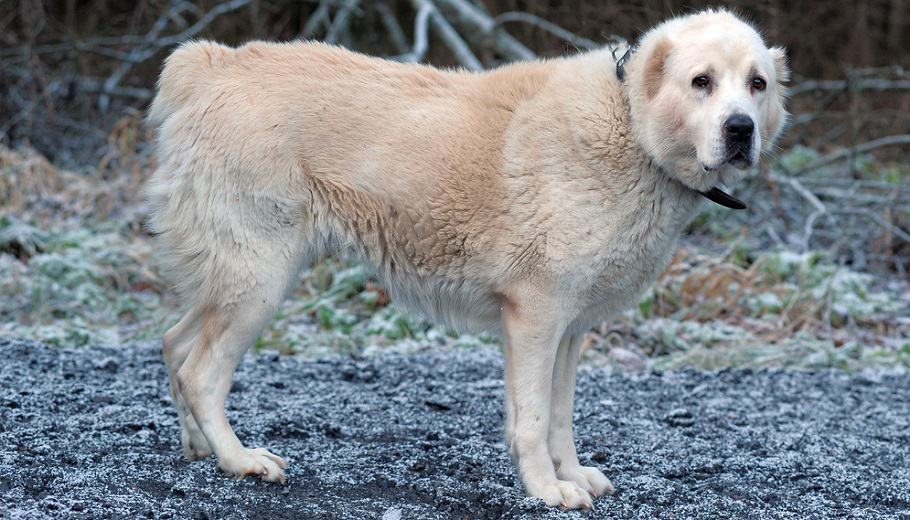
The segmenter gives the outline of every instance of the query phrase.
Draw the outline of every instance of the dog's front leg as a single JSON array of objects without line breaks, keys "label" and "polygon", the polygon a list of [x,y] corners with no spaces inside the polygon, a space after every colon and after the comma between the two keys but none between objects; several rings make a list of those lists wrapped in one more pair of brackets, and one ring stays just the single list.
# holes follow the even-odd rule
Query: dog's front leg
[{"label": "dog's front leg", "polygon": [[549,450],[558,478],[574,481],[591,494],[597,496],[613,492],[614,488],[608,478],[597,468],[579,464],[573,437],[573,405],[576,382],[576,371],[581,352],[582,334],[574,335],[566,335],[560,343],[554,368],[549,431]]},{"label": "dog's front leg", "polygon": [[565,325],[554,319],[553,307],[538,299],[527,298],[522,300],[508,300],[503,306],[503,326],[506,341],[507,439],[527,493],[542,499],[549,505],[570,508],[592,508],[591,495],[572,480],[558,480],[548,449],[548,437],[553,374],[559,342]]}]

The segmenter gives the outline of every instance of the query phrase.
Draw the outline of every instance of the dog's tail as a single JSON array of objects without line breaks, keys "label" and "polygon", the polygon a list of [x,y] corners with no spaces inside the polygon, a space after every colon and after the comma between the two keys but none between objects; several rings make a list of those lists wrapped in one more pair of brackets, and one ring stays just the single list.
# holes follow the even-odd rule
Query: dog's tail
[{"label": "dog's tail", "polygon": [[169,116],[188,103],[200,89],[207,85],[214,69],[228,62],[234,50],[218,43],[202,40],[184,42],[167,58],[157,84],[157,93],[148,111],[147,122],[151,125],[157,127],[166,121]]}]

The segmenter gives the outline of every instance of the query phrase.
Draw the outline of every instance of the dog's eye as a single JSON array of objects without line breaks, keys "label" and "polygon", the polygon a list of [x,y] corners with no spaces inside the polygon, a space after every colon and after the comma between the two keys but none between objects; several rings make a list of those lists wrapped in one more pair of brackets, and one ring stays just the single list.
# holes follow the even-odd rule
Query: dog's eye
[{"label": "dog's eye", "polygon": [[752,88],[760,92],[766,90],[766,82],[763,78],[759,77],[754,77],[751,82]]},{"label": "dog's eye", "polygon": [[707,88],[710,83],[710,78],[706,75],[702,74],[697,76],[693,78],[692,83],[693,87],[701,89]]}]

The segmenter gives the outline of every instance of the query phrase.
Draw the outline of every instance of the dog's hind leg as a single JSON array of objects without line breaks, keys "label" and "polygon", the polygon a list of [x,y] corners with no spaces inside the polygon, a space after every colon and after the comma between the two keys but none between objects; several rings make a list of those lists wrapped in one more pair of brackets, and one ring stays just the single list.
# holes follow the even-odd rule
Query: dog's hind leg
[{"label": "dog's hind leg", "polygon": [[204,435],[198,426],[177,384],[177,373],[189,354],[201,330],[201,313],[196,309],[192,309],[174,326],[165,333],[163,343],[163,354],[168,370],[170,392],[173,404],[177,410],[181,431],[181,442],[184,455],[191,460],[199,459],[211,455],[212,451]]},{"label": "dog's hind leg", "polygon": [[550,506],[560,505],[567,508],[592,508],[592,499],[588,492],[573,481],[558,479],[548,449],[548,436],[553,375],[559,341],[562,335],[561,325],[552,316],[552,307],[533,295],[517,301],[508,300],[503,306],[503,326],[508,353],[506,360],[506,386],[510,425],[506,427],[512,453],[528,494],[542,499]]},{"label": "dog's hind leg", "polygon": [[549,452],[559,479],[573,481],[595,497],[614,492],[610,481],[595,467],[580,466],[573,437],[573,413],[577,366],[580,356],[583,335],[565,335],[560,343],[554,368],[548,440]]},{"label": "dog's hind leg", "polygon": [[218,467],[237,478],[254,475],[268,481],[284,482],[286,462],[263,448],[247,449],[238,439],[225,415],[224,405],[234,371],[242,357],[276,311],[289,285],[298,272],[293,252],[273,250],[269,252],[270,245],[261,244],[256,250],[231,251],[235,261],[230,267],[217,270],[219,279],[213,282],[213,302],[201,311],[201,331],[188,357],[177,373],[179,389],[185,398],[198,425],[218,459]]}]

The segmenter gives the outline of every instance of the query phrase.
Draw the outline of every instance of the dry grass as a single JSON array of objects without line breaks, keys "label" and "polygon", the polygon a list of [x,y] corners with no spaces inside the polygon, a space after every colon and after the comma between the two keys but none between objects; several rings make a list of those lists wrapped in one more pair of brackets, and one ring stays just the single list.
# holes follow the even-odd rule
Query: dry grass
[{"label": "dry grass", "polygon": [[0,144],[0,204],[6,212],[16,215],[27,215],[35,224],[55,222],[72,218],[102,220],[125,217],[134,225],[139,223],[143,183],[153,167],[152,160],[147,153],[139,153],[137,145],[143,132],[141,116],[131,111],[115,124],[108,138],[107,150],[96,167],[77,172],[56,167],[44,156],[33,149],[24,147],[13,150]]}]

